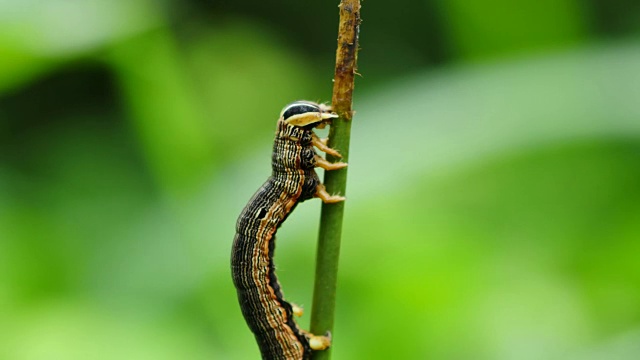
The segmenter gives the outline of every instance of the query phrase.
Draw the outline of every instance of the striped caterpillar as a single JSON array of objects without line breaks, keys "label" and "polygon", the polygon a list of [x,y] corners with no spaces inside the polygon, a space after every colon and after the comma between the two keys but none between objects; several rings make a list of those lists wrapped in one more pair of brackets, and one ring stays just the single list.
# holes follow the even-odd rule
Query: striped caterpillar
[{"label": "striped caterpillar", "polygon": [[292,317],[302,315],[302,309],[284,300],[280,285],[276,277],[273,259],[275,247],[275,233],[297,204],[316,196],[326,203],[343,202],[344,197],[328,194],[315,171],[315,167],[331,170],[340,169],[348,165],[342,162],[331,163],[316,154],[314,147],[329,154],[340,157],[337,151],[328,147],[325,140],[319,138],[312,130],[317,127],[323,128],[330,119],[338,117],[327,106],[305,101],[298,101],[284,107],[278,120],[272,156],[272,174],[249,201],[238,218],[231,259],[232,274],[243,316],[255,337],[264,360],[298,360],[309,359],[312,350],[323,350],[330,346],[330,337],[314,335],[299,328]]}]

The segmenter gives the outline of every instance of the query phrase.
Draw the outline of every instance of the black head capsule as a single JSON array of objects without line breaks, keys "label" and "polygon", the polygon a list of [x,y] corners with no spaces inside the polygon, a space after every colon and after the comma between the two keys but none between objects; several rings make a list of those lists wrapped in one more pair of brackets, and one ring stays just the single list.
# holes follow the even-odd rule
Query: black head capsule
[{"label": "black head capsule", "polygon": [[281,115],[284,121],[295,115],[298,115],[308,113],[319,113],[321,112],[320,108],[318,104],[306,101],[297,101],[287,105],[282,111]]},{"label": "black head capsule", "polygon": [[301,127],[321,122],[332,118],[336,118],[338,116],[331,113],[326,106],[307,101],[297,101],[286,106],[281,113],[281,118],[285,123]]}]

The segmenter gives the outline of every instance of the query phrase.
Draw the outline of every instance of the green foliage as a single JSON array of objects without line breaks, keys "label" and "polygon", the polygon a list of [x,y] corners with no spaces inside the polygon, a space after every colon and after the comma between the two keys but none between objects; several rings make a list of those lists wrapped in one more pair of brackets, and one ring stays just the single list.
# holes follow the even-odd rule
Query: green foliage
[{"label": "green foliage", "polygon": [[[611,7],[604,18],[592,21],[600,12],[572,1],[529,3],[515,16],[495,1],[475,4],[429,2],[429,16],[440,20],[440,25],[419,25],[424,3],[407,2],[408,18],[378,2],[363,3],[362,48],[351,145],[348,194],[339,278],[334,359],[630,359],[640,357],[640,303],[638,159],[640,152],[640,51],[635,28],[610,24],[635,24],[639,12]],[[329,10],[317,20],[281,10],[241,10],[223,2],[209,8],[166,2],[164,7],[145,1],[94,1],[70,10],[62,2],[4,1],[0,7],[0,358],[12,360],[90,359],[253,359],[259,353],[240,313],[229,273],[229,255],[237,214],[269,173],[272,130],[280,107],[294,99],[329,100],[335,30]],[[287,298],[308,309],[300,323],[308,327],[319,202],[302,203],[279,232],[276,262]],[[484,64],[469,65],[466,61],[484,57]],[[605,43],[602,34],[621,37]]]}]

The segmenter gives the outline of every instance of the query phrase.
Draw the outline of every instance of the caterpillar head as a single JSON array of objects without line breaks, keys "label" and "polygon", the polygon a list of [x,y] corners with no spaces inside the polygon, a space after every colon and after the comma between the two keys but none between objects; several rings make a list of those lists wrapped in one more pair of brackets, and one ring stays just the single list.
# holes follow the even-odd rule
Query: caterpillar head
[{"label": "caterpillar head", "polygon": [[280,117],[285,123],[300,127],[304,127],[313,124],[321,125],[325,121],[339,116],[331,112],[331,108],[325,105],[307,101],[296,101],[286,106],[282,111]]}]

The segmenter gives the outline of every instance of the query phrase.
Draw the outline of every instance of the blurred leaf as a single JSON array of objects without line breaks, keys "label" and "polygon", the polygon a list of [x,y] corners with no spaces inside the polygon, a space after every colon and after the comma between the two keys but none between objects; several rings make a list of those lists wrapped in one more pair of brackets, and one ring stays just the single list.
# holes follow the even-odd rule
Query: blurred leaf
[{"label": "blurred leaf", "polygon": [[[480,66],[466,66],[415,76],[361,100],[356,104],[357,118],[354,123],[350,173],[350,182],[359,184],[348,190],[350,199],[363,198],[382,189],[390,190],[403,188],[403,182],[425,174],[444,172],[510,151],[534,148],[549,144],[605,137],[636,139],[640,137],[640,62],[640,47],[635,41],[617,46],[596,46],[576,51],[512,62],[503,61]],[[381,163],[385,165],[385,171],[379,171]]]},{"label": "blurred leaf", "polygon": [[523,1],[515,2],[503,0],[487,0],[479,2],[471,2],[462,0],[438,1],[446,19],[444,24],[448,27],[453,46],[463,58],[477,58],[534,49],[548,49],[575,43],[584,37],[586,31],[584,22],[583,9],[581,2],[574,0],[553,0]]},{"label": "blurred leaf", "polygon": [[139,135],[143,149],[160,185],[171,193],[188,190],[202,174],[203,170],[211,160],[211,146],[205,130],[204,114],[192,88],[188,75],[184,70],[183,61],[173,35],[167,30],[163,29],[140,36],[118,44],[111,53],[109,59],[115,70],[126,102],[130,109],[133,126]]},{"label": "blurred leaf", "polygon": [[43,72],[74,58],[85,55],[117,40],[158,25],[162,21],[156,8],[147,0],[100,0],[78,1],[52,0],[45,1],[31,0],[10,1],[0,1],[0,93],[12,87],[34,78]]},{"label": "blurred leaf", "polygon": [[68,301],[66,304],[48,303],[27,314],[23,313],[14,313],[11,333],[2,334],[5,346],[0,349],[0,354],[4,359],[19,360],[64,360],[149,359],[203,359],[221,358],[221,354],[217,354],[204,342],[179,323],[149,323],[123,313],[109,312],[90,307],[81,302]]}]

